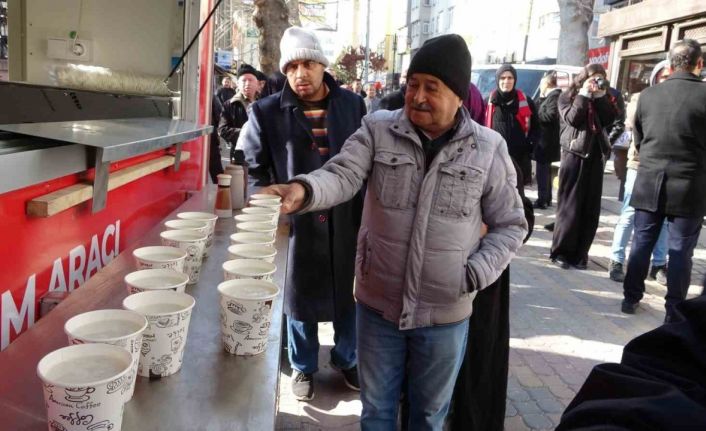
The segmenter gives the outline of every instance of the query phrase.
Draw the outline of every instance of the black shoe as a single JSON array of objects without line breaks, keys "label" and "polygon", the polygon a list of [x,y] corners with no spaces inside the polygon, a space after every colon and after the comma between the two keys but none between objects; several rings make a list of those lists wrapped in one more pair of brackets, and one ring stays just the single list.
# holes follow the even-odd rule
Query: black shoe
[{"label": "black shoe", "polygon": [[587,262],[580,262],[578,263],[573,265],[574,268],[580,270],[586,270],[587,268]]},{"label": "black shoe", "polygon": [[667,286],[667,265],[662,265],[660,266],[652,266],[649,273],[649,279],[657,281],[660,285]]},{"label": "black shoe", "polygon": [[638,302],[633,303],[626,300],[623,300],[621,306],[621,312],[627,314],[635,314],[636,311],[638,307]]},{"label": "black shoe", "polygon": [[543,202],[537,201],[535,201],[533,205],[534,208],[536,209],[540,209],[544,210],[547,209],[547,205]]},{"label": "black shoe", "polygon": [[611,261],[609,269],[609,278],[616,282],[624,282],[624,277],[623,264],[619,262],[615,261]]},{"label": "black shoe", "polygon": [[330,362],[330,366],[334,369],[341,372],[343,375],[345,384],[351,389],[356,391],[360,391],[360,386],[358,377],[357,366],[353,366],[352,368],[346,369],[342,369],[338,367],[332,362]]},{"label": "black shoe", "polygon": [[306,401],[312,400],[314,397],[314,383],[313,374],[305,374],[297,370],[293,370],[291,389],[293,394],[297,400]]},{"label": "black shoe", "polygon": [[563,257],[559,256],[557,257],[552,259],[552,263],[558,267],[565,270],[570,269],[571,266]]},{"label": "black shoe", "polygon": [[556,223],[552,223],[554,222],[547,224],[543,226],[545,230],[552,232],[553,232],[555,224]]}]

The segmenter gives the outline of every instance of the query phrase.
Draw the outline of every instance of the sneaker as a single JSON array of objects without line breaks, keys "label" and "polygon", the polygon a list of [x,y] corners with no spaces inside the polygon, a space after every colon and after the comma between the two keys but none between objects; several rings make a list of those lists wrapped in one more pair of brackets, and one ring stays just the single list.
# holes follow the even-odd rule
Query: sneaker
[{"label": "sneaker", "polygon": [[582,270],[586,270],[587,268],[587,263],[586,261],[582,261],[573,265],[575,269]]},{"label": "sneaker", "polygon": [[609,278],[616,282],[624,282],[624,277],[623,264],[619,262],[615,261],[611,261],[609,271]]},{"label": "sneaker", "polygon": [[541,202],[538,200],[534,202],[533,207],[536,209],[540,209],[544,210],[547,209],[547,205],[543,202]]},{"label": "sneaker", "polygon": [[626,301],[628,300],[623,300],[621,306],[621,312],[627,314],[635,314],[636,311],[639,303],[634,303]]},{"label": "sneaker", "polygon": [[562,256],[558,256],[556,257],[551,260],[553,264],[562,269],[568,270],[571,266]]},{"label": "sneaker", "polygon": [[343,375],[346,386],[355,391],[360,391],[360,386],[358,377],[357,366],[353,366],[352,368],[346,369],[342,369],[337,366],[332,362],[330,362],[330,366],[334,369],[341,372]]},{"label": "sneaker", "polygon": [[306,374],[294,369],[292,377],[291,390],[296,399],[302,401],[308,401],[313,399],[315,394],[314,391],[314,383],[313,374]]},{"label": "sneaker", "polygon": [[547,224],[543,226],[545,230],[552,232],[553,232],[555,225],[556,224],[552,222],[552,223]]},{"label": "sneaker", "polygon": [[662,265],[660,266],[654,266],[650,269],[649,278],[656,281],[663,286],[667,285],[667,265]]}]

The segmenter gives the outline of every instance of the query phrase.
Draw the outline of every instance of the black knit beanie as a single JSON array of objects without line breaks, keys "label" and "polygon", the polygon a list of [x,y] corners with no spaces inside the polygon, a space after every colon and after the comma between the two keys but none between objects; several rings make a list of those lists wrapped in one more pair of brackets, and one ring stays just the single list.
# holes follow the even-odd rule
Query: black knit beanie
[{"label": "black knit beanie", "polygon": [[517,74],[516,70],[512,65],[508,64],[502,64],[496,71],[496,84],[499,88],[499,83],[501,74],[510,71],[513,76],[515,82],[515,86],[516,86],[517,80]]},{"label": "black knit beanie", "polygon": [[422,73],[432,75],[439,79],[463,100],[467,99],[470,82],[472,59],[465,40],[457,34],[447,34],[427,40],[412,58],[407,73],[408,80],[414,73]]},{"label": "black knit beanie", "polygon": [[237,71],[237,76],[238,78],[245,74],[251,74],[257,78],[258,74],[258,71],[252,66],[248,64],[242,63],[239,67]]}]

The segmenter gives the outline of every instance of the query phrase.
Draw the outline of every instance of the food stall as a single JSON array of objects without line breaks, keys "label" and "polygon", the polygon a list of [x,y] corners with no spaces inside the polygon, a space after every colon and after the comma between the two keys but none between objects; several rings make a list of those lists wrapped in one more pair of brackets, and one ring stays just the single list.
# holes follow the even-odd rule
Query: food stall
[{"label": "food stall", "polygon": [[[9,81],[0,82],[0,209],[4,221],[0,226],[1,302],[0,313],[0,415],[3,429],[47,429],[46,410],[36,365],[45,354],[68,344],[62,325],[71,317],[90,310],[120,307],[127,292],[122,277],[135,269],[131,252],[139,246],[159,245],[162,223],[182,211],[213,211],[215,186],[207,183],[213,60],[212,23],[207,21],[217,0],[126,0],[119,2],[107,0],[8,0]],[[234,220],[221,218],[216,225],[213,252],[203,263],[201,281],[187,290],[196,300],[182,371],[166,379],[138,381],[133,400],[126,404],[122,429],[273,429],[275,419],[280,349],[281,297],[275,303],[266,353],[255,357],[236,357],[224,352],[219,339],[218,295],[214,287],[224,278],[220,266],[227,257],[228,236],[234,231]],[[281,225],[277,237],[279,286],[286,263],[287,229]],[[183,58],[177,73],[169,74]],[[181,55],[193,39],[193,48]]]}]

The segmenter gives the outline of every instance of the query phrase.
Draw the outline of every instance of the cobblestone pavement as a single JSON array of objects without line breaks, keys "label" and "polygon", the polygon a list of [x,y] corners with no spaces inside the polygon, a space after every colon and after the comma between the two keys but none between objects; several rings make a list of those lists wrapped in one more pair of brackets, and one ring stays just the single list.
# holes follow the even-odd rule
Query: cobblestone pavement
[{"label": "cobblestone pavement", "polygon": [[[621,313],[622,285],[611,281],[607,275],[613,230],[622,204],[616,199],[618,183],[609,168],[604,177],[604,189],[600,225],[590,253],[591,258],[587,270],[561,270],[551,265],[548,258],[552,234],[541,227],[553,220],[554,207],[537,213],[536,231],[511,264],[511,345],[505,427],[506,431],[551,430],[557,425],[562,412],[575,395],[594,365],[604,362],[619,362],[624,344],[633,338],[660,325],[663,321],[665,288],[652,281],[647,282],[647,292],[636,315],[630,316]],[[310,403],[298,402],[291,396],[287,360],[283,360],[278,418],[278,430],[354,430],[359,428],[358,422],[361,408],[357,395],[346,388],[340,374],[328,367],[328,351],[333,343],[331,324],[321,324],[320,372],[316,374],[317,397]],[[689,297],[701,292],[700,284],[706,267],[706,235],[702,234],[694,258],[694,269]],[[526,194],[533,200],[537,194],[531,187]]]}]

